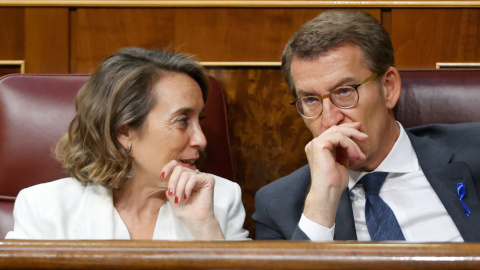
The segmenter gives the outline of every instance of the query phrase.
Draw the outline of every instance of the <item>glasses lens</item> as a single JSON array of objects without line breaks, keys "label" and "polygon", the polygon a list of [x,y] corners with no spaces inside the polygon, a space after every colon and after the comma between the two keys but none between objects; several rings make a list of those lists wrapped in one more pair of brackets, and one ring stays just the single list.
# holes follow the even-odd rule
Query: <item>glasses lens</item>
[{"label": "glasses lens", "polygon": [[297,111],[302,115],[306,117],[315,117],[319,115],[322,111],[322,103],[317,96],[307,96],[298,100],[296,104]]},{"label": "glasses lens", "polygon": [[334,90],[331,94],[331,99],[333,103],[337,106],[341,108],[350,108],[356,105],[358,101],[359,97],[358,92],[352,87],[347,86],[343,87],[340,87]]}]

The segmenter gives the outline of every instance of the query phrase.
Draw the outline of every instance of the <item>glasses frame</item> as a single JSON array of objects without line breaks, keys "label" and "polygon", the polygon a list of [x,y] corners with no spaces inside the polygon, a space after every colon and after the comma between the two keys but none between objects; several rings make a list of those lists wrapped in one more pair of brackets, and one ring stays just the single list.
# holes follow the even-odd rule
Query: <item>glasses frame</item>
[{"label": "glasses frame", "polygon": [[[295,106],[297,110],[298,113],[303,117],[308,119],[312,119],[317,117],[321,115],[323,112],[323,99],[328,98],[329,98],[332,103],[333,104],[337,107],[343,109],[348,109],[353,107],[357,104],[358,104],[359,99],[358,88],[362,85],[368,82],[377,78],[378,74],[376,73],[372,73],[369,77],[357,84],[353,84],[344,86],[341,86],[337,87],[328,94],[319,96],[317,95],[309,95],[301,97],[298,98],[290,102],[289,104]],[[357,99],[355,103],[353,105],[345,107],[340,106],[336,105],[333,101],[330,95],[338,89],[344,88],[346,87],[350,87],[354,89],[357,93]],[[319,99],[321,101],[322,105],[322,109],[318,115],[309,117],[302,114],[298,109],[296,105],[298,102],[304,98],[308,98],[309,97],[315,97]]]}]

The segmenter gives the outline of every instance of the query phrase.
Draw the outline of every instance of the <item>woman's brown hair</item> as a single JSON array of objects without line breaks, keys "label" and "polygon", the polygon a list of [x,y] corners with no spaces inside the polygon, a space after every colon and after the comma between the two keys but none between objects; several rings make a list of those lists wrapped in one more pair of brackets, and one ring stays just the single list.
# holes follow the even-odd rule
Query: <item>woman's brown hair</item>
[{"label": "woman's brown hair", "polygon": [[127,177],[132,168],[132,158],[117,140],[117,132],[124,126],[140,130],[143,126],[147,115],[156,103],[156,97],[152,89],[153,85],[158,81],[168,72],[184,73],[193,78],[200,85],[205,102],[208,92],[208,80],[204,69],[187,55],[155,50],[149,50],[133,47],[129,47],[118,51],[106,59],[92,75],[89,81],[78,92],[76,102],[76,113],[68,129],[68,133],[58,141],[55,151],[55,156],[70,175],[79,181],[101,185],[111,188],[118,188]]}]

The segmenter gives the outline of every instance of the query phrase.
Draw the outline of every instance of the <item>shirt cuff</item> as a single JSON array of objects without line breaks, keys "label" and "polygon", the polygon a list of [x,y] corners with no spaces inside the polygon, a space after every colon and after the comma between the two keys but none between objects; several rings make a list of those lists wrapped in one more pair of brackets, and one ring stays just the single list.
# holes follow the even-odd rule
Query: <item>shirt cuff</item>
[{"label": "shirt cuff", "polygon": [[335,228],[335,224],[330,228],[325,227],[316,223],[308,218],[307,218],[303,213],[299,222],[299,228],[308,236],[310,240],[315,241],[333,241]]}]

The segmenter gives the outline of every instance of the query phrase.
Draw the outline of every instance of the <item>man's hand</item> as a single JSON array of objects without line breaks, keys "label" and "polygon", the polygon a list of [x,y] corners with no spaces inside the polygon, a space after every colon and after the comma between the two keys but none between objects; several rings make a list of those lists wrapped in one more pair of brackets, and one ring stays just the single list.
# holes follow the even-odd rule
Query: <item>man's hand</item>
[{"label": "man's hand", "polygon": [[362,125],[358,122],[333,126],[308,143],[305,148],[306,153],[311,173],[311,186],[305,202],[304,215],[311,220],[325,227],[330,228],[334,225],[336,213],[341,195],[347,186],[349,177],[348,171],[350,160],[362,161],[366,159],[365,155],[355,141],[363,142],[369,137],[358,129]]}]

